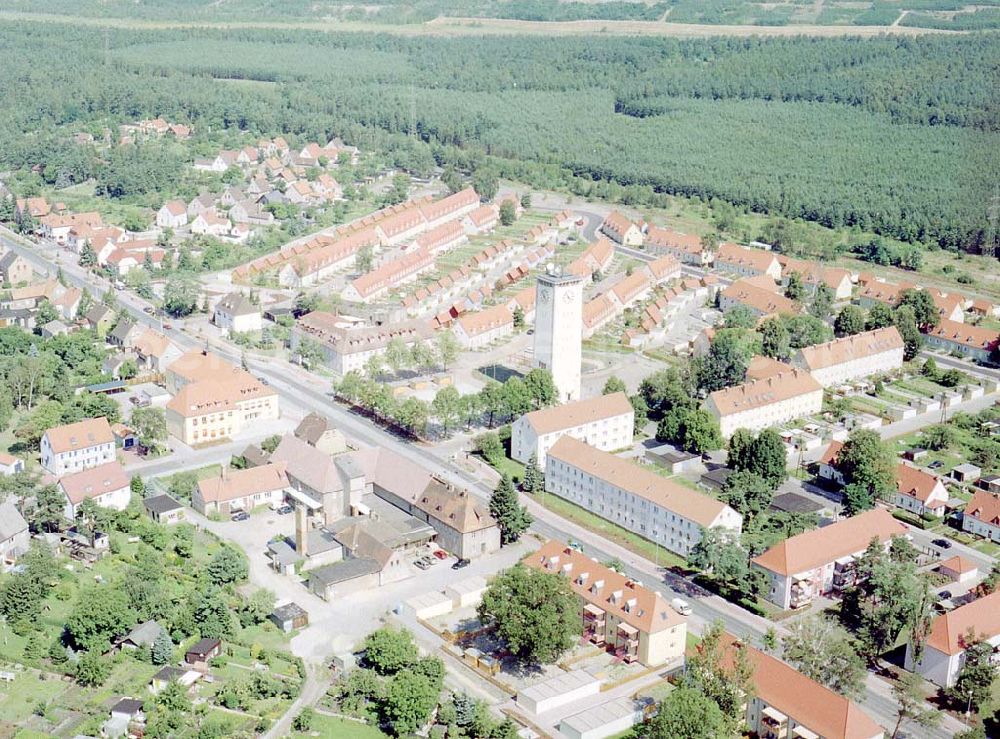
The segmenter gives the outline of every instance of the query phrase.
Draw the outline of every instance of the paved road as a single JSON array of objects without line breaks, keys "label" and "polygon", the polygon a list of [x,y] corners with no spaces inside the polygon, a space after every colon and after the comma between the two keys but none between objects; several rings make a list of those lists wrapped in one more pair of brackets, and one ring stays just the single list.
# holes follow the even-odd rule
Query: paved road
[{"label": "paved road", "polygon": [[[666,598],[683,597],[691,602],[693,612],[692,631],[700,631],[706,623],[721,620],[731,632],[758,642],[771,623],[715,596],[698,594],[690,583],[665,572],[654,564],[562,519],[530,500],[526,502],[536,519],[532,528],[544,537],[565,540],[575,538],[586,542],[586,554],[601,560],[617,557],[626,564],[626,574],[660,591]],[[289,363],[270,359],[266,361],[250,359],[248,363],[251,371],[265,378],[281,394],[283,406],[308,411],[315,410],[328,415],[346,435],[368,444],[382,446],[418,463],[426,465],[428,456],[435,456],[433,448],[405,441],[332,402],[326,382]],[[885,683],[869,674],[868,692],[862,703],[881,724],[891,727],[895,714],[895,704]],[[438,459],[439,473],[449,481],[466,487],[485,500],[492,493],[493,483],[456,465],[449,459]],[[14,241],[0,232],[0,238],[6,246],[28,259],[39,272],[54,274],[56,266],[37,250]],[[139,322],[158,328],[160,322],[142,311],[149,303],[129,293],[119,293],[119,304]],[[88,274],[75,263],[61,264],[67,282],[83,287],[107,282]],[[200,348],[204,344],[175,328],[163,331],[183,349]],[[928,739],[948,739],[957,729],[958,723],[946,718],[940,728],[923,732]],[[237,364],[241,353],[229,347],[212,347],[215,351]],[[785,629],[779,624],[775,626],[780,635]]]}]

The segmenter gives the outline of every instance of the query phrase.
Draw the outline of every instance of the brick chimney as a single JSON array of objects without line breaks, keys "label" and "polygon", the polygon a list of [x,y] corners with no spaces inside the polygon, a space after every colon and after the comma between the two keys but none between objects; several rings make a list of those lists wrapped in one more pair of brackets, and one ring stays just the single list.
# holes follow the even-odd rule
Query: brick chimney
[{"label": "brick chimney", "polygon": [[296,534],[295,545],[296,551],[300,556],[304,558],[308,557],[308,532],[307,511],[305,505],[296,505],[295,509],[296,525]]}]

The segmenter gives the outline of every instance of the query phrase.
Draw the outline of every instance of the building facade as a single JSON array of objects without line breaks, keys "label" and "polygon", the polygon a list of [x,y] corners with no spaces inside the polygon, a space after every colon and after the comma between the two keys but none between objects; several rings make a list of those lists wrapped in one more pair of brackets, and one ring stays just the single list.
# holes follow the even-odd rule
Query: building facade
[{"label": "building facade", "polygon": [[119,462],[113,461],[108,463],[89,468],[63,476],[58,482],[58,486],[65,498],[64,517],[72,522],[77,516],[84,501],[91,500],[98,506],[123,511],[128,505],[131,499],[130,480]]},{"label": "building facade", "polygon": [[547,451],[563,436],[567,435],[585,442],[596,449],[607,451],[622,449],[631,446],[634,436],[634,411],[626,393],[619,392],[590,399],[576,401],[526,414],[512,423],[511,448],[513,458],[527,465],[533,454],[538,465],[544,469]]},{"label": "building facade", "polygon": [[822,411],[823,387],[804,370],[795,369],[791,371],[752,381],[711,393],[706,401],[706,408],[718,419],[722,436],[728,439],[738,427],[757,431],[804,416],[816,414]]},{"label": "building facade", "polygon": [[1000,543],[1000,495],[983,490],[977,490],[970,501],[966,505],[962,518],[962,530],[995,542]]},{"label": "building facade", "polygon": [[926,679],[943,688],[953,687],[965,662],[968,635],[971,631],[975,638],[986,641],[995,649],[1000,646],[1000,591],[996,591],[935,618],[931,625],[920,661],[914,664],[912,643],[908,643],[905,658],[905,668],[919,673]]},{"label": "building facade", "polygon": [[582,298],[583,278],[572,274],[562,274],[557,268],[549,268],[537,280],[534,346],[534,366],[551,371],[561,403],[580,399],[582,342]]},{"label": "building facade", "polygon": [[545,490],[685,557],[699,541],[705,529],[722,528],[737,536],[741,531],[743,518],[734,510],[718,500],[681,486],[653,472],[607,452],[600,451],[569,436],[564,436],[549,450],[545,465]]},{"label": "building facade", "polygon": [[800,349],[793,359],[793,363],[811,373],[814,379],[824,387],[829,387],[850,382],[856,379],[899,370],[903,364],[904,346],[902,338],[895,325],[832,340],[828,342]]},{"label": "building facade", "polygon": [[49,429],[43,435],[40,441],[41,466],[54,475],[60,476],[111,462],[115,460],[115,442],[113,434],[106,418],[100,417]]}]

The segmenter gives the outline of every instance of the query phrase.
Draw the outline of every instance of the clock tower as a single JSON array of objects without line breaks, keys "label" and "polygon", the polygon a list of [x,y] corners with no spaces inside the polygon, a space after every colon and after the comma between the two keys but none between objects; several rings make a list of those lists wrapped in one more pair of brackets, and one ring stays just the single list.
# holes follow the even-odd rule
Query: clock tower
[{"label": "clock tower", "polygon": [[581,386],[582,304],[584,278],[564,273],[551,263],[537,281],[534,345],[534,366],[550,370],[561,402],[580,400]]}]

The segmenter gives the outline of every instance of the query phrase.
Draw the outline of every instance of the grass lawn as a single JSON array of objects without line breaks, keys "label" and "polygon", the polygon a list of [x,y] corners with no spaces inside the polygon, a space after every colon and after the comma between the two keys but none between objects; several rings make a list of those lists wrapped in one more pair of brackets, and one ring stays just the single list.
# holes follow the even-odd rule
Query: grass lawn
[{"label": "grass lawn", "polygon": [[23,722],[31,716],[35,707],[42,702],[51,705],[55,699],[65,692],[68,685],[62,681],[50,679],[40,680],[36,671],[32,670],[27,670],[21,673],[12,683],[0,683],[0,715],[7,721],[16,723]]},{"label": "grass lawn", "polygon": [[316,713],[311,732],[293,732],[289,735],[294,739],[305,739],[317,735],[322,738],[337,739],[349,737],[353,739],[384,739],[388,736],[375,727],[366,724]]},{"label": "grass lawn", "polygon": [[599,534],[610,540],[651,561],[658,561],[660,566],[667,567],[677,566],[687,568],[686,560],[661,546],[657,547],[654,543],[596,515],[570,502],[551,494],[535,496],[536,501],[555,513],[589,530]]}]

